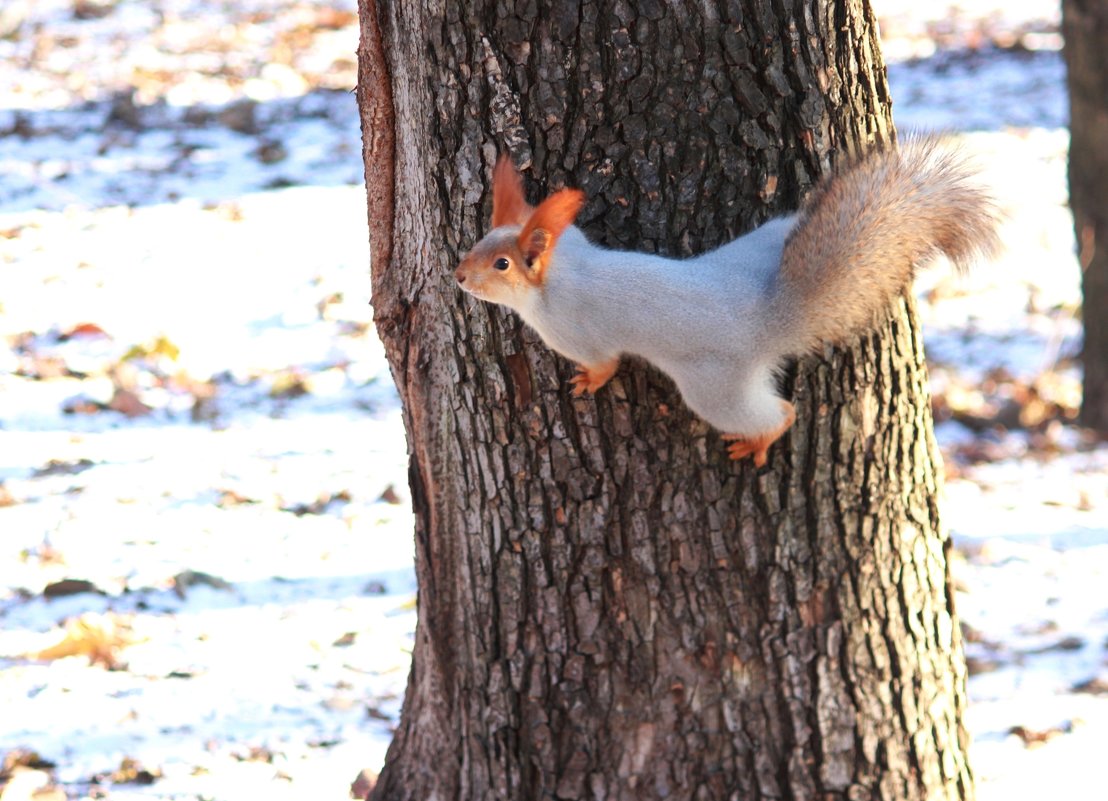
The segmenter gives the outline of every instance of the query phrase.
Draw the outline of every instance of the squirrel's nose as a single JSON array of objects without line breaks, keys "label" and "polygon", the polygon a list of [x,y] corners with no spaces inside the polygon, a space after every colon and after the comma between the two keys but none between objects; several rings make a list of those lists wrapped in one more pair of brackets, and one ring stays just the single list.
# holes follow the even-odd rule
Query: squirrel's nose
[{"label": "squirrel's nose", "polygon": [[456,270],[455,275],[457,281],[460,284],[464,283],[466,279],[466,275],[464,271],[460,268]]}]

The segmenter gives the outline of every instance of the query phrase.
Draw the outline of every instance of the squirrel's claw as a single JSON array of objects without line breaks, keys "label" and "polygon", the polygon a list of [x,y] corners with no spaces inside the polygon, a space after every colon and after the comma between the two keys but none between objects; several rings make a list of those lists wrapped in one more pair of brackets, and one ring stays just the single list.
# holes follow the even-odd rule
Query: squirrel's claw
[{"label": "squirrel's claw", "polygon": [[783,423],[777,428],[767,433],[750,436],[731,434],[723,434],[723,440],[732,442],[728,447],[729,459],[738,460],[753,454],[754,465],[760,468],[766,464],[768,448],[783,435],[792,425],[796,419],[795,408],[789,401],[780,400],[782,412],[784,416]]},{"label": "squirrel's claw", "polygon": [[772,441],[767,441],[763,436],[752,440],[739,439],[731,443],[728,447],[729,459],[738,460],[753,455],[754,464],[758,467],[764,466],[767,460],[767,452]]},{"label": "squirrel's claw", "polygon": [[581,397],[587,392],[592,392],[596,391],[589,386],[589,380],[586,373],[580,371],[570,380],[573,387],[572,393],[574,397]]},{"label": "squirrel's claw", "polygon": [[579,397],[586,393],[594,393],[610,380],[618,368],[619,362],[618,357],[608,362],[597,365],[578,365],[578,373],[570,380],[574,387],[573,396]]}]

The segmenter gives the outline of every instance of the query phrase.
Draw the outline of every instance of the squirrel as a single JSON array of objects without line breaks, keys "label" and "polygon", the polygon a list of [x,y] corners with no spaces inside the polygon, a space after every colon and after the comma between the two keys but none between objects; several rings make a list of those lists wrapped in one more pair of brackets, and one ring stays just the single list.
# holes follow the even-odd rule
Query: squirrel
[{"label": "squirrel", "polygon": [[501,155],[493,171],[492,229],[463,257],[454,274],[459,286],[472,296],[512,308],[554,350],[578,363],[573,395],[596,392],[615,374],[623,354],[641,357],[672,377],[689,409],[722,433],[732,460],[752,455],[757,468],[765,464],[769,447],[794,424],[795,408],[775,387],[787,359],[820,349],[825,343],[842,344],[874,323],[875,315],[911,282],[918,266],[943,253],[959,271],[997,250],[999,214],[994,201],[960,153],[932,137],[913,137],[897,148],[874,151],[816,187],[797,213],[773,219],[745,235],[702,255],[680,259],[603,248],[591,243],[573,223],[586,198],[578,188],[557,190],[534,208],[525,201],[521,178],[508,155]]}]

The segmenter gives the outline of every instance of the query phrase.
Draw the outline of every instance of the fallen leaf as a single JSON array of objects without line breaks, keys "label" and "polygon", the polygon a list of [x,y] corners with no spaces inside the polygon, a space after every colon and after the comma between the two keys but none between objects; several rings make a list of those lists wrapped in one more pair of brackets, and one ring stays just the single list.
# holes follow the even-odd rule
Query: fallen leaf
[{"label": "fallen leaf", "polygon": [[221,590],[232,590],[232,584],[216,576],[201,571],[185,570],[175,575],[172,580],[172,587],[174,592],[180,599],[184,600],[188,590],[196,586],[206,586]]},{"label": "fallen leaf", "polygon": [[113,783],[122,784],[151,785],[163,776],[161,770],[150,771],[142,767],[141,763],[130,757],[124,757],[119,767],[108,776]]},{"label": "fallen leaf", "polygon": [[67,415],[82,414],[88,415],[101,412],[106,408],[103,404],[84,397],[75,397],[64,402],[62,406],[62,412]]},{"label": "fallen leaf", "polygon": [[1071,692],[1095,695],[1108,695],[1108,679],[1100,677],[1095,677],[1071,686]]},{"label": "fallen leaf", "polygon": [[967,656],[965,661],[968,675],[973,676],[994,671],[1004,666],[1004,661],[991,657],[980,657]]},{"label": "fallen leaf", "polygon": [[263,164],[273,164],[285,160],[288,156],[288,152],[283,143],[273,140],[263,142],[258,146],[254,152],[255,157]]},{"label": "fallen leaf", "polygon": [[378,501],[396,505],[403,503],[402,499],[395,489],[394,485],[389,484],[381,494],[378,499]]},{"label": "fallen leaf", "polygon": [[270,749],[264,746],[251,746],[246,754],[234,753],[232,755],[235,759],[241,762],[262,762],[272,764],[276,754]]},{"label": "fallen leaf", "polygon": [[75,19],[82,20],[88,20],[99,19],[108,16],[115,10],[116,4],[115,0],[74,0],[73,7],[73,15]]},{"label": "fallen leaf", "polygon": [[1019,725],[1009,728],[1009,734],[1014,734],[1027,746],[1036,746],[1044,744],[1062,734],[1073,732],[1075,721],[1067,720],[1061,724],[1040,730],[1032,729]]},{"label": "fallen leaf", "polygon": [[165,357],[175,362],[178,358],[180,351],[179,347],[163,335],[156,337],[150,344],[136,345],[131,347],[122,358],[123,362],[152,357]]},{"label": "fallen leaf", "polygon": [[333,503],[348,503],[352,500],[349,491],[343,490],[333,494],[324,493],[315,501],[309,504],[296,504],[286,507],[282,507],[282,511],[290,512],[299,517],[310,514],[315,515],[322,514],[327,511]]},{"label": "fallen leaf", "polygon": [[86,458],[73,461],[66,461],[55,459],[51,459],[44,467],[36,469],[33,473],[34,478],[57,475],[72,475],[80,473],[94,466],[94,462]]},{"label": "fallen leaf", "polygon": [[113,396],[108,404],[108,408],[121,413],[129,418],[133,418],[147,415],[151,413],[153,409],[141,401],[136,393],[131,390],[117,387]]},{"label": "fallen leaf", "polygon": [[1060,629],[1059,625],[1056,621],[1050,620],[1038,620],[1018,625],[1017,630],[1018,634],[1031,636],[1054,633]]},{"label": "fallen leaf", "polygon": [[118,669],[121,665],[118,654],[133,641],[129,624],[111,613],[101,615],[92,613],[87,613],[66,623],[64,639],[55,645],[35,653],[32,658],[47,661],[51,661],[73,656],[86,656],[93,665],[101,665],[109,669]]},{"label": "fallen leaf", "polygon": [[215,116],[221,125],[239,133],[248,134],[257,133],[259,129],[257,117],[257,104],[254,100],[243,99],[229,105]]},{"label": "fallen leaf", "polygon": [[375,787],[378,779],[378,774],[368,769],[363,769],[351,784],[350,791],[351,798],[356,799],[363,800],[367,799]]},{"label": "fallen leaf", "polygon": [[106,331],[96,324],[85,322],[76,325],[69,329],[60,333],[56,339],[60,342],[66,342],[72,339],[110,338]]},{"label": "fallen leaf", "polygon": [[279,398],[293,399],[309,394],[309,389],[303,376],[293,370],[280,374],[275,377],[269,393],[272,398]]},{"label": "fallen leaf", "polygon": [[220,491],[220,497],[216,504],[221,508],[227,508],[239,505],[260,503],[259,500],[246,496],[234,490],[226,489]]},{"label": "fallen leaf", "polygon": [[1023,653],[1030,654],[1039,654],[1057,651],[1069,651],[1080,650],[1085,646],[1086,642],[1083,638],[1075,635],[1071,635],[1062,638],[1055,642],[1039,648],[1026,651]]},{"label": "fallen leaf", "polygon": [[129,88],[114,93],[111,98],[107,121],[132,129],[139,129],[143,128],[142,111],[136,100],[136,92],[134,88]]},{"label": "fallen leaf", "polygon": [[45,585],[42,596],[49,599],[85,593],[106,594],[91,581],[82,579],[65,579]]}]

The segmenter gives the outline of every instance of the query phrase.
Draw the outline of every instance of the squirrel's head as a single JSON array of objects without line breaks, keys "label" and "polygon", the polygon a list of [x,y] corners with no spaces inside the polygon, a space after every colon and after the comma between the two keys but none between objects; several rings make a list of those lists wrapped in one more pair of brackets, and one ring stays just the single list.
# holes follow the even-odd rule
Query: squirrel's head
[{"label": "squirrel's head", "polygon": [[564,189],[554,193],[534,208],[527,204],[523,194],[522,182],[509,157],[502,155],[493,172],[493,197],[492,230],[464,256],[455,273],[456,278],[461,288],[479,298],[519,309],[534,300],[534,291],[542,287],[558,238],[574,220],[584,202],[584,193],[575,189]]}]

